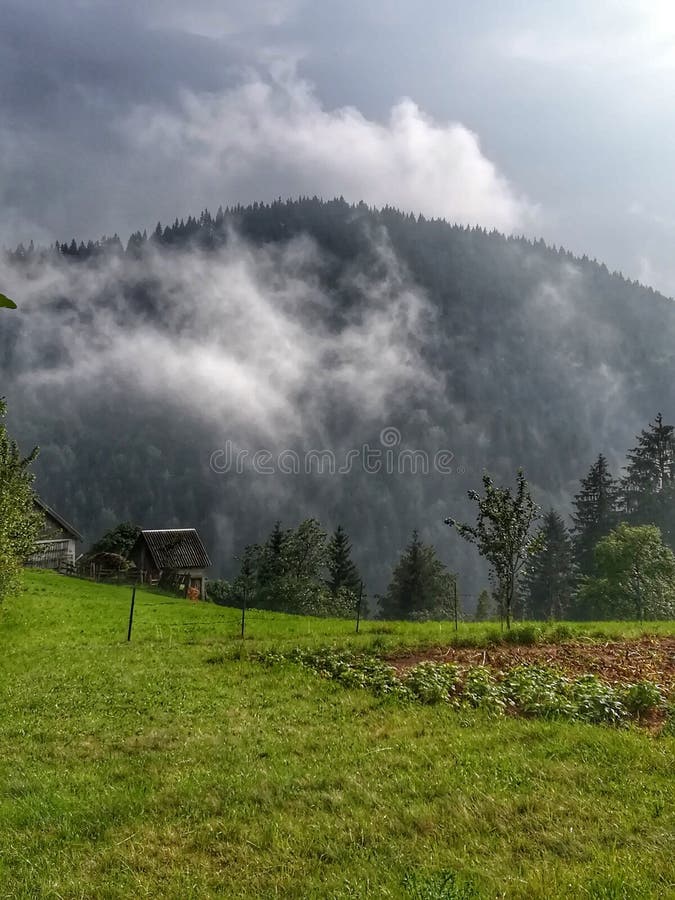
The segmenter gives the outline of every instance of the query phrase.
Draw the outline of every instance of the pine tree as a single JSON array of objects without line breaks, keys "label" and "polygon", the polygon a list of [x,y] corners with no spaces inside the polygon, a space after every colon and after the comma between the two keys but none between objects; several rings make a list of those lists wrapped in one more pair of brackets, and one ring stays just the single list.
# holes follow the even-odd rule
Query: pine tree
[{"label": "pine tree", "polygon": [[265,569],[265,575],[270,578],[280,577],[285,574],[286,566],[285,551],[289,536],[289,532],[281,528],[281,523],[277,521],[265,545],[264,557]]},{"label": "pine tree", "polygon": [[574,555],[572,543],[568,530],[562,518],[555,510],[551,509],[545,514],[540,532],[541,548],[533,555],[530,566],[525,576],[525,612],[527,618],[540,619],[554,618],[561,619],[570,608],[574,589]]},{"label": "pine tree", "polygon": [[383,619],[419,619],[448,617],[452,612],[452,599],[455,576],[450,574],[442,562],[438,559],[434,548],[421,542],[416,529],[409,543],[393,571],[392,578],[385,595],[379,598],[380,614]]},{"label": "pine tree", "polygon": [[638,437],[638,445],[627,454],[628,462],[622,486],[626,499],[627,516],[631,524],[653,524],[660,528],[664,539],[671,547],[675,545],[675,426],[664,424],[663,417],[660,412],[656,418]]},{"label": "pine tree", "polygon": [[357,568],[351,557],[351,543],[343,527],[338,525],[328,544],[327,563],[328,577],[325,582],[333,598],[342,590],[346,590],[358,598],[361,587],[361,579]]},{"label": "pine tree", "polygon": [[[278,520],[267,540],[262,546],[256,545],[249,548],[245,558],[247,566],[255,573],[255,583],[256,603],[264,608],[275,609],[281,609],[281,599],[280,582],[287,573],[288,568],[287,547],[290,532],[282,528]],[[246,583],[252,584],[250,574]]]},{"label": "pine tree", "polygon": [[479,622],[487,621],[490,617],[492,609],[492,603],[490,593],[487,589],[483,589],[478,596],[476,608],[474,616],[474,621]]},{"label": "pine tree", "polygon": [[572,535],[575,559],[579,573],[583,575],[591,575],[594,570],[594,550],[597,542],[614,528],[618,522],[619,494],[619,485],[611,475],[606,458],[601,453],[587,475],[581,482],[581,488],[573,500],[574,512],[572,516],[573,524]]}]

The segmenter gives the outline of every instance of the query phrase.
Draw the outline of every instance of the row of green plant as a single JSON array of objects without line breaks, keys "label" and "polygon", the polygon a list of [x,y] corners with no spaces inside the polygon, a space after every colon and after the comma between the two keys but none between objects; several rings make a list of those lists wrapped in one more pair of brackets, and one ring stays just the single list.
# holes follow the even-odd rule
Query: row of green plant
[{"label": "row of green plant", "polygon": [[504,672],[496,672],[485,666],[460,667],[450,663],[423,661],[401,672],[373,653],[356,653],[335,648],[305,649],[297,647],[287,651],[271,650],[258,655],[259,660],[268,665],[294,663],[350,688],[369,689],[378,695],[427,704],[447,703],[458,709],[476,708],[500,715],[507,713],[620,726],[655,712],[669,712],[669,725],[672,729],[675,708],[662,687],[650,680],[624,685],[609,685],[593,674],[571,677],[552,667],[533,665],[518,665]]}]

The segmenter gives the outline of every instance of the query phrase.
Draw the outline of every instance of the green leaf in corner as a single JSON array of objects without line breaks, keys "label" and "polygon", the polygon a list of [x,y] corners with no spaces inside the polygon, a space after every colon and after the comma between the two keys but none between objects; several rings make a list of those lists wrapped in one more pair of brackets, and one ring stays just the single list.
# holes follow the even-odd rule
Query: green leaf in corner
[{"label": "green leaf in corner", "polygon": [[0,293],[0,307],[15,309],[17,308],[17,305],[9,298],[5,295]]}]

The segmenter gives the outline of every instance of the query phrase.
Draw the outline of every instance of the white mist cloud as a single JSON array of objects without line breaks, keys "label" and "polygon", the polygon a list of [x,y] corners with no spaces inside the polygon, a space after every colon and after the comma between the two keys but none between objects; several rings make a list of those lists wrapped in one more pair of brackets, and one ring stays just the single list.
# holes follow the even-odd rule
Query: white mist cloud
[{"label": "white mist cloud", "polygon": [[351,106],[333,110],[325,109],[308,83],[285,71],[267,81],[253,75],[246,83],[217,94],[183,92],[179,110],[140,106],[120,123],[121,132],[142,158],[152,160],[154,178],[172,177],[179,167],[187,198],[220,196],[249,179],[251,184],[266,184],[269,193],[340,196],[374,205],[391,205],[436,217],[513,232],[531,221],[536,212],[483,153],[477,135],[458,122],[436,122],[408,98],[393,106],[386,122],[373,121]]},{"label": "white mist cloud", "polygon": [[[382,234],[371,237],[372,274],[345,273],[335,293],[320,285],[321,255],[310,238],[298,238],[285,245],[254,249],[233,235],[222,252],[176,251],[167,254],[151,250],[143,260],[108,258],[95,265],[57,263],[33,270],[28,279],[18,281],[16,268],[0,272],[4,282],[21,298],[21,328],[15,345],[19,368],[12,386],[12,402],[29,418],[32,405],[57,409],[78,397],[107,397],[113,392],[156,399],[157,407],[192,416],[239,443],[265,441],[276,448],[287,442],[320,435],[333,415],[336,399],[353,423],[379,422],[396,403],[405,403],[416,391],[439,387],[423,360],[422,348],[433,336],[433,314],[425,295],[412,284]],[[150,285],[157,304],[151,312],[142,311],[130,298],[139,285]],[[340,308],[340,296],[350,297],[350,309]]]}]

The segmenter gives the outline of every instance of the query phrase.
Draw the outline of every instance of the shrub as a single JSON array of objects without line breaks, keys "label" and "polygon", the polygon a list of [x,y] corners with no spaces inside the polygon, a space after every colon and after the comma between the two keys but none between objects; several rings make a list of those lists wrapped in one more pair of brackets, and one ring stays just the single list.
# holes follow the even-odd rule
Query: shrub
[{"label": "shrub", "polygon": [[223,579],[216,579],[207,581],[207,600],[219,605],[230,606],[238,606],[241,599],[235,596],[231,583]]},{"label": "shrub", "polygon": [[557,623],[551,630],[549,634],[549,638],[552,642],[557,643],[571,640],[574,636],[574,631],[569,625],[562,623]]},{"label": "shrub", "polygon": [[509,644],[526,645],[534,645],[541,639],[542,633],[540,627],[530,623],[515,627],[508,631],[504,635],[504,641]]}]

